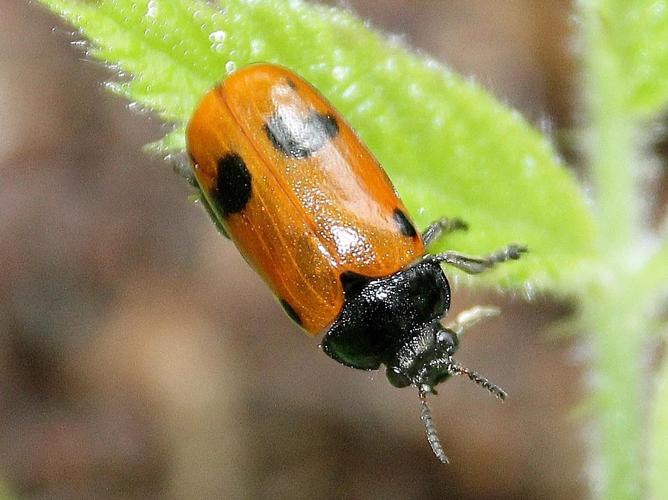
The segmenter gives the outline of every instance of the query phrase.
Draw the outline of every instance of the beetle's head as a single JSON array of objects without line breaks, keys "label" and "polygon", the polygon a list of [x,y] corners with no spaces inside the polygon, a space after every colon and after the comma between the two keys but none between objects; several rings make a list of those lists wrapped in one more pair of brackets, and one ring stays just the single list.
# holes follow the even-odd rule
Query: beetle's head
[{"label": "beetle's head", "polygon": [[456,333],[441,326],[437,320],[418,329],[410,336],[402,341],[394,353],[396,357],[388,363],[386,373],[391,384],[397,387],[415,386],[427,392],[434,392],[435,387],[452,375],[450,368],[454,363],[452,356],[458,348],[459,340]]}]

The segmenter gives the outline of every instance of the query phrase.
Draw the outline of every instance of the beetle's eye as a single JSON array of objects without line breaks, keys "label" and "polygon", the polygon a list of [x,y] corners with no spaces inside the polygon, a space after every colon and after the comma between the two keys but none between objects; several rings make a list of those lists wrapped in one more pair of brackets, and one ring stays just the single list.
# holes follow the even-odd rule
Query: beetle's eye
[{"label": "beetle's eye", "polygon": [[453,332],[446,329],[438,331],[436,338],[439,345],[446,347],[447,351],[453,353],[458,344],[458,339],[457,335]]},{"label": "beetle's eye", "polygon": [[403,374],[395,367],[388,367],[386,373],[387,378],[392,385],[398,388],[402,388],[411,385],[410,379]]}]

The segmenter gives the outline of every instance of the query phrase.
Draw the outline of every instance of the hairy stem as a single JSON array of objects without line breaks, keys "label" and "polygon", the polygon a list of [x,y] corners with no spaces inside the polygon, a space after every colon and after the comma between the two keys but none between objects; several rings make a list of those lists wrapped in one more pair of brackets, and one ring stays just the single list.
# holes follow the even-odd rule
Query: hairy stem
[{"label": "hairy stem", "polygon": [[641,227],[638,215],[638,196],[634,162],[637,157],[636,126],[627,109],[623,61],[615,51],[613,37],[597,0],[581,0],[580,5],[584,21],[585,53],[584,82],[591,128],[589,139],[589,157],[592,177],[595,183],[597,209],[599,270],[592,283],[582,291],[582,313],[594,350],[592,389],[596,404],[596,445],[594,455],[599,463],[593,469],[600,472],[593,480],[593,491],[598,498],[631,499],[642,498],[644,489],[641,462],[642,430],[642,398],[640,389],[643,376],[642,351],[645,334],[641,308],[634,299],[632,266],[635,256],[640,254],[638,233]]}]

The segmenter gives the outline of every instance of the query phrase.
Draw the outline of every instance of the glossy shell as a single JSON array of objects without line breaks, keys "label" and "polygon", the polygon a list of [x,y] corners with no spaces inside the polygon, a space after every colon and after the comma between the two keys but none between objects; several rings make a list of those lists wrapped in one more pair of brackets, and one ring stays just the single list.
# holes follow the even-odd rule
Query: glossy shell
[{"label": "glossy shell", "polygon": [[315,89],[295,74],[283,68],[266,64],[257,64],[239,70],[205,95],[188,125],[187,140],[196,178],[210,208],[247,261],[256,269],[272,289],[289,315],[309,333],[316,334],[328,327],[341,312],[345,298],[340,276],[350,272],[370,277],[388,276],[402,269],[424,254],[424,245],[385,172],[347,123]]}]

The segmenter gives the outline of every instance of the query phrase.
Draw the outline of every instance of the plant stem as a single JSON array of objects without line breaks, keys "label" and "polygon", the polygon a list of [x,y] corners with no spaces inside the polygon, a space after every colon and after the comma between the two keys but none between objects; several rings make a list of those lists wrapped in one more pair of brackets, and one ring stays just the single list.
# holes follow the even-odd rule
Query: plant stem
[{"label": "plant stem", "polygon": [[594,349],[593,372],[593,396],[596,402],[597,448],[594,452],[603,476],[595,478],[594,491],[596,497],[608,499],[635,499],[643,497],[643,476],[641,467],[642,427],[642,400],[640,389],[643,372],[641,360],[644,335],[642,309],[634,299],[632,265],[635,256],[639,254],[637,233],[639,229],[637,187],[633,166],[636,155],[636,124],[629,117],[626,100],[624,67],[611,41],[614,37],[601,12],[599,1],[584,0],[580,3],[584,21],[585,53],[585,89],[591,126],[591,140],[589,154],[591,171],[595,184],[598,215],[598,246],[600,269],[595,281],[583,290],[582,315]]},{"label": "plant stem", "polygon": [[652,438],[649,444],[649,478],[650,498],[658,499],[665,498],[668,491],[668,476],[666,472],[668,469],[668,443],[666,439],[668,424],[668,363],[664,359],[663,367],[659,373],[659,381],[655,400],[650,432]]},{"label": "plant stem", "polygon": [[638,226],[638,202],[633,168],[635,147],[634,135],[635,125],[627,109],[624,83],[625,77],[622,61],[618,60],[610,40],[611,36],[594,8],[590,8],[585,27],[587,44],[585,63],[585,81],[591,125],[590,166],[595,184],[599,233],[599,248],[602,253],[614,252],[624,254],[634,240],[634,231]]},{"label": "plant stem", "polygon": [[594,349],[592,396],[595,402],[596,436],[594,458],[597,462],[595,470],[601,470],[602,476],[594,478],[593,489],[596,497],[606,499],[632,499],[643,498],[643,475],[641,467],[641,444],[643,440],[641,413],[642,401],[639,388],[643,370],[640,358],[644,336],[639,333],[639,321],[630,305],[625,304],[625,291],[623,286],[589,288],[589,296],[582,301],[583,315]]}]

